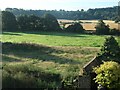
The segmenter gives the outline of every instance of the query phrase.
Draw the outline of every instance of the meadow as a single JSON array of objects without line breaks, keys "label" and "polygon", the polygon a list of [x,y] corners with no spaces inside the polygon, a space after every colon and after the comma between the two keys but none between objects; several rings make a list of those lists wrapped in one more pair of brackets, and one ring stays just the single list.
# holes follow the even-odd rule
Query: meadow
[{"label": "meadow", "polygon": [[80,34],[66,33],[50,32],[35,32],[37,33],[29,32],[20,33],[18,32],[3,32],[2,37],[2,42],[6,42],[21,43],[25,42],[30,43],[34,43],[43,45],[52,46],[77,46],[92,47],[98,47],[102,46],[105,37],[109,37],[105,35],[104,36],[96,35],[92,35]]},{"label": "meadow", "polygon": [[[10,83],[15,80],[19,83],[23,80],[25,83],[26,87],[31,87],[30,84],[37,83],[32,86],[35,87],[56,87],[60,86],[62,81],[66,81],[67,83],[72,82],[73,79],[80,74],[82,74],[82,67],[88,62],[96,56],[104,42],[106,37],[109,37],[105,35],[99,36],[101,35],[92,35],[80,34],[51,32],[35,32],[37,33],[31,32],[3,32],[2,36],[3,48],[2,57],[2,61],[4,68],[4,81],[9,80],[8,77],[11,77],[11,82],[3,82],[5,86],[6,87],[10,87],[6,85],[9,85],[9,83],[11,87],[14,86],[10,84]],[[18,87],[23,87],[23,85],[21,84],[22,86],[16,85]],[[24,78],[29,78],[29,80],[28,80]]]}]

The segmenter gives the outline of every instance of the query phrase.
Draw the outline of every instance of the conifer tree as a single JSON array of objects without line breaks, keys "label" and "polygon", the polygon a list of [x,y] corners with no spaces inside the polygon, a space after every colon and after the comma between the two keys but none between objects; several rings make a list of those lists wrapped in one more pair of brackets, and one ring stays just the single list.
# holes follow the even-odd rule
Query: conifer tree
[{"label": "conifer tree", "polygon": [[[98,54],[103,57],[105,58],[103,59],[110,59],[114,60],[115,58],[115,60],[119,59],[120,57],[120,48],[118,44],[118,43],[113,36],[109,36],[111,37],[106,38],[106,40],[104,44],[101,49],[101,52]],[[116,59],[116,58],[117,58],[118,59]],[[119,60],[119,62],[120,62],[120,61]]]}]

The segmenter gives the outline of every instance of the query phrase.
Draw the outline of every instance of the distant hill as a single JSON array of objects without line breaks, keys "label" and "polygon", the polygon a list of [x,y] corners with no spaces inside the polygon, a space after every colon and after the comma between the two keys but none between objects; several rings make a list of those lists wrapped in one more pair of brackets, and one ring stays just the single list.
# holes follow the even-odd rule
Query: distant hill
[{"label": "distant hill", "polygon": [[118,17],[118,6],[114,6],[114,7],[103,8],[89,9],[86,11],[85,12],[82,8],[81,12],[80,10],[75,11],[71,11],[59,10],[60,11],[54,10],[28,10],[13,8],[7,8],[4,10],[11,12],[16,16],[25,15],[23,14],[29,15],[33,14],[37,16],[42,16],[46,13],[49,13],[53,15],[58,19],[63,19],[76,20],[80,19],[84,20],[82,19],[87,20],[97,19],[112,20],[116,20]]}]

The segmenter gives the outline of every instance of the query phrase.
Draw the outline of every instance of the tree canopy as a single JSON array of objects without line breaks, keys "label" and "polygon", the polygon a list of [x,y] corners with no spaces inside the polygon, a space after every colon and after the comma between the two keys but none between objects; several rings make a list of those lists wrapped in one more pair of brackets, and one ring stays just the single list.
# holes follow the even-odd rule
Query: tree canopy
[{"label": "tree canopy", "polygon": [[2,23],[3,31],[56,31],[61,30],[61,29],[56,18],[52,15],[50,14],[46,14],[42,17],[40,17],[33,15],[23,15],[16,17],[15,16],[15,15],[10,12],[6,11],[3,11],[2,14]]},{"label": "tree canopy", "polygon": [[44,17],[44,26],[45,24],[44,29],[46,31],[59,31],[60,29],[60,27],[57,20],[53,15],[49,14],[46,14],[42,17]]},{"label": "tree canopy", "polygon": [[17,29],[17,25],[16,16],[15,18],[14,14],[10,13],[12,12],[2,11],[2,30],[5,31],[17,31],[18,27]]}]

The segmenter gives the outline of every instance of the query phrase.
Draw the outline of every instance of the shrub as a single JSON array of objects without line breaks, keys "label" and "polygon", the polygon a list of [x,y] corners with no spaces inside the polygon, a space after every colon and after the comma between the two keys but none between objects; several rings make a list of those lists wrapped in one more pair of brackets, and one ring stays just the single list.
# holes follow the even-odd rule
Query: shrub
[{"label": "shrub", "polygon": [[112,61],[108,61],[110,62],[104,62],[104,63],[99,66],[101,67],[95,67],[93,71],[97,74],[96,78],[94,78],[95,82],[96,82],[104,87],[111,88],[115,88],[119,90],[120,88],[120,70],[119,72],[120,68],[120,64],[117,63]]},{"label": "shrub", "polygon": [[102,35],[106,35],[110,33],[109,32],[110,30],[108,25],[104,25],[106,24],[102,21],[104,20],[99,20],[96,26],[95,25],[96,30],[96,34]]},{"label": "shrub", "polygon": [[78,23],[73,23],[73,24],[67,27],[66,30],[67,32],[80,33],[84,33],[84,30],[82,25]]}]

